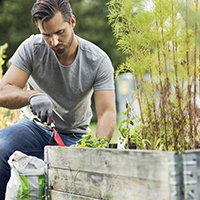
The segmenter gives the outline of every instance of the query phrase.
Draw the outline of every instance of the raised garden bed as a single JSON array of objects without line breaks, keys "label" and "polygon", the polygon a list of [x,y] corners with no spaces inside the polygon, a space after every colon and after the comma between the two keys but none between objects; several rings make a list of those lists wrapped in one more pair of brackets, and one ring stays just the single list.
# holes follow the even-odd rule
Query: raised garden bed
[{"label": "raised garden bed", "polygon": [[184,195],[183,190],[183,167],[182,156],[175,152],[169,151],[122,150],[116,149],[80,148],[49,146],[45,146],[45,160],[47,164],[47,190],[49,199],[56,200],[68,199],[75,200],[89,199],[116,200],[132,200],[148,200],[157,199],[161,200],[176,199],[176,200],[183,199]]}]

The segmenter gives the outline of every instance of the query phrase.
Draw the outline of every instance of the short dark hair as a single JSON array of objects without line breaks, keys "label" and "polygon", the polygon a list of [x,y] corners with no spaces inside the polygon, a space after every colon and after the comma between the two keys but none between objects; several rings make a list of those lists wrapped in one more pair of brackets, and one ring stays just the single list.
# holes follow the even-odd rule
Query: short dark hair
[{"label": "short dark hair", "polygon": [[33,7],[31,11],[32,17],[33,22],[37,25],[37,21],[40,20],[43,26],[43,22],[45,22],[51,19],[56,13],[60,11],[63,17],[64,21],[69,23],[70,25],[71,23],[72,11],[70,3],[69,4],[68,0],[37,0]]}]

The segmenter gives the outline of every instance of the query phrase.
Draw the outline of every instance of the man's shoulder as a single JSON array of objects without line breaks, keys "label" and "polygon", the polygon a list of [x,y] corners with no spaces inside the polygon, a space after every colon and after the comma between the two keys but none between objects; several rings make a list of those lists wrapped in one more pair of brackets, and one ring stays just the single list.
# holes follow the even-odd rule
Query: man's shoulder
[{"label": "man's shoulder", "polygon": [[45,43],[43,38],[41,34],[32,34],[30,37],[25,40],[25,42],[32,43],[34,45],[44,45]]},{"label": "man's shoulder", "polygon": [[95,44],[89,41],[78,36],[76,36],[78,40],[80,47],[80,49],[84,51],[85,53],[89,53],[90,55],[92,54],[100,56],[104,56],[103,57],[107,55],[102,49]]},{"label": "man's shoulder", "polygon": [[41,34],[35,34],[37,35],[32,35],[23,42],[23,44],[27,51],[30,51],[35,54],[35,53],[39,53],[40,55],[40,53],[45,51],[46,48],[47,50],[47,46]]}]

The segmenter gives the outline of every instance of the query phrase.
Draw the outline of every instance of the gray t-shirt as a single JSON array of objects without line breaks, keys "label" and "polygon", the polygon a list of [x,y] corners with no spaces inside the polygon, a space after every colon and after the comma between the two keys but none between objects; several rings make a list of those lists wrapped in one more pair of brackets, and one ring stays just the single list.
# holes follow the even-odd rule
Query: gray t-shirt
[{"label": "gray t-shirt", "polygon": [[[77,36],[78,42],[78,48],[77,55],[73,63],[69,66],[63,66],[59,61],[54,51],[49,48],[40,34],[36,35],[33,35],[22,43],[14,54],[10,60],[13,64],[31,75],[28,81],[28,88],[32,90],[37,90],[46,93],[52,101],[54,109],[53,110],[53,118],[55,121],[57,131],[61,133],[86,133],[90,130],[88,127],[92,116],[91,103],[91,98],[93,91],[108,90],[114,90],[114,70],[111,61],[105,52],[95,45]],[[25,117],[32,119],[35,118],[30,111],[30,106],[27,106],[21,109]]]}]

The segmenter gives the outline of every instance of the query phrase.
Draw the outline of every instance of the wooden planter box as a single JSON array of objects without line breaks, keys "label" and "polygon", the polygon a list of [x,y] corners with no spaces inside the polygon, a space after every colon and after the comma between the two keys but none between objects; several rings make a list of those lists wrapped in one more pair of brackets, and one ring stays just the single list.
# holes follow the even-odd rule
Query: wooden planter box
[{"label": "wooden planter box", "polygon": [[183,194],[182,190],[183,186],[183,173],[182,156],[174,152],[135,150],[106,149],[90,148],[60,147],[55,146],[45,146],[45,161],[47,164],[47,191],[50,199],[55,200],[64,200],[68,199],[73,200],[94,200],[98,199],[105,200],[158,200],[176,200],[183,199]]}]

